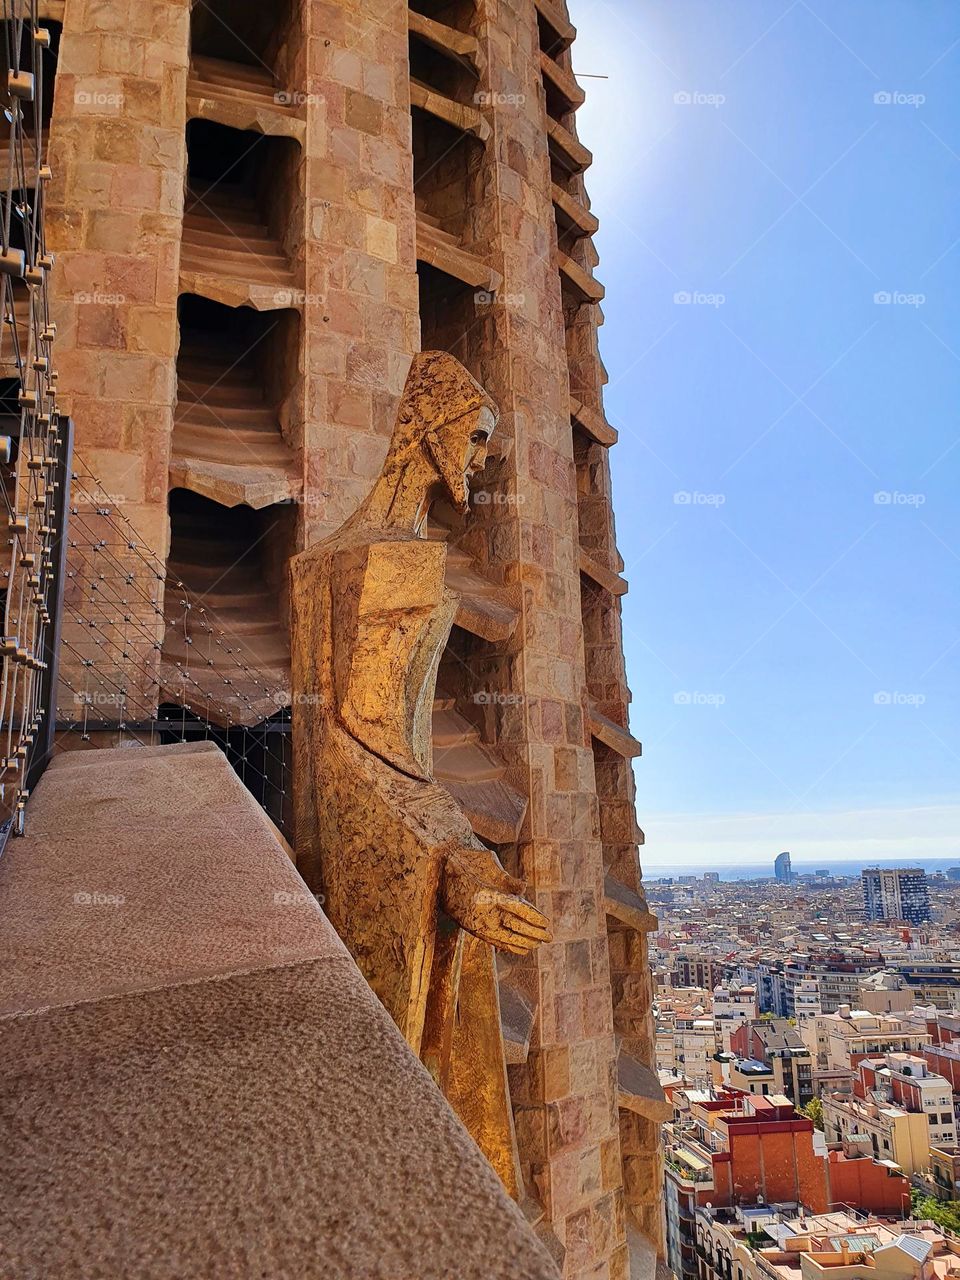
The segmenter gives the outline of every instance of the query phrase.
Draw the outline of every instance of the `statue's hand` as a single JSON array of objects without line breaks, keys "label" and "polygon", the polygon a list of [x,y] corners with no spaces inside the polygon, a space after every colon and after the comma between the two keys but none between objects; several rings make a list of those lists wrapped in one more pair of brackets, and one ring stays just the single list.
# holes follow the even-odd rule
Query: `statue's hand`
[{"label": "statue's hand", "polygon": [[524,884],[505,873],[492,851],[465,848],[449,855],[445,861],[441,894],[444,909],[466,931],[502,950],[518,955],[525,955],[551,937],[548,921],[540,911],[519,896]]}]

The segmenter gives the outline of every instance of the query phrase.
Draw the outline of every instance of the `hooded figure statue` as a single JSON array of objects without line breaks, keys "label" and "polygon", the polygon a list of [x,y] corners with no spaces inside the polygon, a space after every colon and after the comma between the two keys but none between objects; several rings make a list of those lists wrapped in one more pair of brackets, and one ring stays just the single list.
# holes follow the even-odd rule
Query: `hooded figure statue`
[{"label": "hooded figure statue", "polygon": [[465,513],[471,477],[482,470],[499,411],[456,358],[438,351],[414,357],[387,457],[370,494],[337,532],[292,559],[292,671],[297,863],[310,888],[323,894],[325,911],[372,987],[515,1197],[521,1193],[502,1039],[493,947],[522,956],[550,937],[547,920],[521,896],[523,884],[506,873],[494,852],[479,841],[453,797],[433,776],[431,725],[438,667],[460,599],[445,586],[446,545],[423,537],[431,502],[444,495]]}]

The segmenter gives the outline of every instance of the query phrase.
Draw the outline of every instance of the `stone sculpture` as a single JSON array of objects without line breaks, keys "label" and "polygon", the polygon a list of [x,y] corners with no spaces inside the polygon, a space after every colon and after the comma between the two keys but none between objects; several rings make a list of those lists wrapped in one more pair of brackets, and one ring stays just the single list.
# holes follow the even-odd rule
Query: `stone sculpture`
[{"label": "stone sculpture", "polygon": [[423,537],[431,502],[444,494],[464,513],[468,507],[470,478],[483,468],[497,407],[455,358],[440,351],[414,357],[387,457],[371,493],[336,533],[292,560],[292,635],[297,863],[311,888],[324,894],[324,909],[371,985],[515,1197],[521,1190],[506,1076],[493,948],[522,956],[550,937],[546,918],[522,897],[523,884],[506,873],[494,852],[477,840],[459,806],[432,775],[431,720],[439,662],[456,613],[458,596],[444,585],[446,545]]}]

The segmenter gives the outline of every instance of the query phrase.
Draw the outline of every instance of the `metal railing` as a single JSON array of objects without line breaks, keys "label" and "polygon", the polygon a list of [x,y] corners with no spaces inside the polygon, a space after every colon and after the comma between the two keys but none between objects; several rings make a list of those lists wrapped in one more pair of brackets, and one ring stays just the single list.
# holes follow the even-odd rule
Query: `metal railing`
[{"label": "metal railing", "polygon": [[26,801],[52,752],[60,609],[64,581],[65,533],[72,441],[71,423],[59,415],[53,353],[56,328],[51,319],[48,281],[53,259],[46,246],[44,210],[45,187],[52,175],[45,156],[40,105],[43,99],[43,52],[50,47],[51,34],[39,21],[36,0],[3,0],[7,71],[4,118],[8,126],[7,169],[0,193],[0,359],[3,391],[0,415],[5,433],[0,438],[0,472],[7,523],[7,556],[0,589],[3,593],[2,673],[0,677],[0,852],[11,833],[22,833]]}]

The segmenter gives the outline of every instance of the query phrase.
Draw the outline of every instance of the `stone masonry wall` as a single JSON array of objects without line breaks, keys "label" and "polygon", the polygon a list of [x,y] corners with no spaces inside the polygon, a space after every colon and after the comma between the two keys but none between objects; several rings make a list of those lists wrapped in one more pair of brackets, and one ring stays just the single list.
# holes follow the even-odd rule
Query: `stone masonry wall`
[{"label": "stone masonry wall", "polygon": [[[450,306],[434,291],[423,327],[466,362],[502,407],[485,484],[499,499],[479,506],[453,535],[521,610],[519,627],[507,642],[470,641],[461,667],[464,690],[485,692],[486,740],[496,745],[529,806],[520,844],[502,851],[553,923],[555,939],[511,975],[537,1009],[528,1058],[509,1069],[524,1180],[565,1252],[564,1275],[577,1280],[625,1280],[629,1270],[625,1213],[659,1246],[660,1194],[656,1124],[618,1106],[618,1055],[621,1044],[641,1061],[653,1062],[646,936],[606,916],[604,874],[641,893],[630,762],[591,737],[591,707],[625,729],[628,705],[618,600],[604,595],[588,607],[581,592],[580,547],[618,574],[607,448],[592,444],[578,471],[570,414],[571,394],[602,416],[603,370],[597,347],[597,306],[565,315],[560,281],[537,10],[534,0],[462,0],[434,11],[479,41],[478,103],[490,137],[470,137],[469,180],[457,229],[462,247],[503,280],[496,293],[448,279]],[[168,472],[174,418],[189,54],[190,0],[66,0],[53,123],[53,178],[49,201],[62,406],[75,418],[78,449],[145,540],[162,556],[169,545]],[[351,513],[381,465],[409,361],[421,342],[406,5],[375,0],[293,0],[273,66],[279,87],[304,123],[296,162],[275,176],[286,183],[297,292],[284,304],[299,313],[299,338],[289,355],[299,424],[289,442],[302,464],[303,490],[292,541],[300,548],[322,537]],[[576,248],[577,264],[591,273],[597,256],[588,239]]]}]

